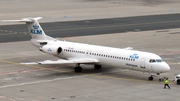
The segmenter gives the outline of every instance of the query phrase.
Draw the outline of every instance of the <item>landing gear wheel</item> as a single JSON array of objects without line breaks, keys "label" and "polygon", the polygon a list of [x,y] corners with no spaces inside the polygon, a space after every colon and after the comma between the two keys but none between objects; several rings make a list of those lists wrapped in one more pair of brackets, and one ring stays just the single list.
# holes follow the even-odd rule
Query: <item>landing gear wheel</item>
[{"label": "landing gear wheel", "polygon": [[177,84],[180,85],[180,80],[177,80]]},{"label": "landing gear wheel", "polygon": [[165,81],[164,80],[164,78],[159,78],[159,82]]},{"label": "landing gear wheel", "polygon": [[79,66],[77,67],[75,67],[74,70],[76,72],[82,72],[82,68]]},{"label": "landing gear wheel", "polygon": [[97,69],[101,69],[102,66],[100,65],[94,65],[94,68]]},{"label": "landing gear wheel", "polygon": [[151,76],[147,79],[150,81],[154,80],[153,79],[153,77]]}]

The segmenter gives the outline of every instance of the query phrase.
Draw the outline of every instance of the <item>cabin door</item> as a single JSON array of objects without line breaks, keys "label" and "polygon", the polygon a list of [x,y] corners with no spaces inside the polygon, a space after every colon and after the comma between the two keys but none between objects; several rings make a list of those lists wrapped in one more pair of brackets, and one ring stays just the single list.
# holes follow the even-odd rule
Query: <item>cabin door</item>
[{"label": "cabin door", "polygon": [[146,59],[142,58],[140,63],[140,67],[145,69],[146,68],[145,65],[145,60]]}]

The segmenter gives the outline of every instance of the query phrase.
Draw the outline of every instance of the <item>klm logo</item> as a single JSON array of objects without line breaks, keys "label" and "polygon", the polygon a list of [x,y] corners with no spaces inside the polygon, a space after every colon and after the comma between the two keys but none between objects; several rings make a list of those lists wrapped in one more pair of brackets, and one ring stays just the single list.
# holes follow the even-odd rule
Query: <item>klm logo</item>
[{"label": "klm logo", "polygon": [[136,59],[140,58],[139,57],[138,54],[133,54],[132,56],[131,54],[129,58]]},{"label": "klm logo", "polygon": [[33,25],[34,30],[35,29],[38,29],[40,27],[36,25]]},{"label": "klm logo", "polygon": [[47,51],[49,52],[52,52],[52,49],[50,48],[49,47]]},{"label": "klm logo", "polygon": [[39,30],[39,26],[35,25],[33,25],[33,29],[30,29],[30,33],[35,34],[40,34],[41,35],[42,34],[42,30]]}]

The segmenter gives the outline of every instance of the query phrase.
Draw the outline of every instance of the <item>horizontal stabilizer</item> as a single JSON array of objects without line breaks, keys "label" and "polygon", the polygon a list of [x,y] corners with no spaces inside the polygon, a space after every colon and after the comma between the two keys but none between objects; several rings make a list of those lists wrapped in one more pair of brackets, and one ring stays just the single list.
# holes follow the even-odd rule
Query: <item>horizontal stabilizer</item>
[{"label": "horizontal stabilizer", "polygon": [[23,18],[19,20],[3,20],[1,21],[8,22],[34,22],[34,20],[38,20],[43,18],[41,17],[37,17],[35,18]]}]

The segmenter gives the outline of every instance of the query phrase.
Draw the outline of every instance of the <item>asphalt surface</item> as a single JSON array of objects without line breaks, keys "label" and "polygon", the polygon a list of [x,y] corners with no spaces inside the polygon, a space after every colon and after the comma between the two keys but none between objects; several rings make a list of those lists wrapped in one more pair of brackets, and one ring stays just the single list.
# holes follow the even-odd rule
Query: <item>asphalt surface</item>
[{"label": "asphalt surface", "polygon": [[[139,72],[118,68],[103,66],[103,68],[99,70],[94,70],[93,65],[81,65],[83,69],[82,73],[74,73],[75,64],[59,65],[22,65],[18,63],[49,60],[58,60],[55,57],[41,52],[29,42],[31,38],[27,30],[27,26],[21,22],[22,25],[11,25],[15,23],[7,22],[0,22],[0,25],[10,25],[10,26],[0,26],[0,101],[80,101],[149,101],[179,101],[180,87],[173,81],[174,75],[180,73],[179,69],[180,63],[180,49],[179,45],[180,35],[179,20],[180,4],[180,0],[99,0],[39,0],[35,2],[31,0],[0,0],[0,20],[9,19],[17,19],[20,17],[35,17],[40,16],[45,17],[40,22],[47,35],[55,37],[65,37],[64,39],[68,41],[99,45],[121,48],[129,47],[133,47],[134,50],[146,51],[155,53],[161,56],[163,60],[167,62],[171,67],[171,71],[155,77],[153,81],[148,81],[147,78],[152,74]],[[157,80],[164,76],[169,77],[171,89],[163,89],[164,83]],[[147,16],[142,17],[139,15],[173,14],[171,13],[179,13],[177,14],[169,15]],[[103,18],[114,18],[119,17],[115,19],[109,19],[99,20]],[[44,22],[57,22],[55,23],[42,23]],[[86,20],[88,19],[100,19],[98,20]],[[129,16],[139,16],[137,17],[127,17]],[[72,22],[63,22],[65,21],[74,21]]]},{"label": "asphalt surface", "polygon": [[[174,74],[180,73],[179,71],[180,59],[180,48],[179,46],[180,34],[169,34],[179,32],[179,29],[166,29],[170,31],[162,31],[160,32],[154,31],[132,32],[122,33],[88,36],[71,37],[65,38],[69,41],[76,42],[88,43],[100,45],[104,45],[112,47],[120,47],[122,48],[130,46],[137,50],[147,51],[159,54],[171,67],[171,71],[167,72],[155,77],[153,81],[148,81],[149,73],[144,73],[135,71],[112,67],[104,66],[99,70],[95,70],[92,65],[85,65],[81,64],[83,71],[80,73],[75,73],[74,70],[75,64],[59,65],[23,65],[18,63],[27,62],[50,60],[57,60],[57,58],[53,56],[41,52],[28,41],[17,42],[1,43],[0,47],[0,101],[122,101],[166,101],[179,101],[180,89],[179,85],[173,82]],[[162,77],[169,77],[171,89],[163,89],[164,83],[157,80]]]},{"label": "asphalt surface", "polygon": [[[106,19],[88,20],[76,21],[62,22],[42,23],[39,21],[46,34],[53,37],[61,37],[61,38],[65,37],[80,36],[95,35],[104,34],[119,33],[135,31],[140,31],[157,30],[173,28],[179,28],[180,26],[180,14],[168,14],[166,15],[161,15],[141,16],[134,17],[118,18]],[[10,25],[0,26],[0,42],[7,42],[24,41],[32,39],[28,33],[27,27],[24,23],[19,25]],[[6,22],[9,23],[11,22]]]}]

